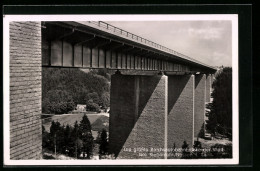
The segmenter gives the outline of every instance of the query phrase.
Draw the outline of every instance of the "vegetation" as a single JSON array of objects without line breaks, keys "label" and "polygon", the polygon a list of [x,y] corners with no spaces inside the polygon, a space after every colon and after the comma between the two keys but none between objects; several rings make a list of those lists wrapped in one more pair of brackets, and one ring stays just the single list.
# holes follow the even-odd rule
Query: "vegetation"
[{"label": "vegetation", "polygon": [[201,127],[200,131],[198,135],[199,138],[204,138],[205,133],[204,124],[204,122]]},{"label": "vegetation", "polygon": [[79,69],[57,68],[43,68],[42,75],[42,92],[43,104],[42,102],[43,109],[43,113],[53,113],[58,114],[67,113],[73,110],[77,104],[86,104],[88,109],[96,112],[100,111],[100,107],[105,108],[109,107],[110,76],[106,70],[102,69],[85,72]]},{"label": "vegetation", "polygon": [[232,144],[225,144],[227,145],[220,144],[216,144],[212,146],[211,147],[211,153],[213,156],[213,158],[232,158]]},{"label": "vegetation", "polygon": [[93,102],[93,100],[91,99],[87,101],[86,106],[86,110],[89,111],[100,112],[100,108],[97,103]]},{"label": "vegetation", "polygon": [[182,149],[182,157],[180,158],[187,159],[198,159],[217,158],[232,158],[232,145],[231,143],[225,144],[217,144],[219,143],[209,146],[211,147],[203,147],[201,142],[197,140],[198,141],[194,141],[194,143],[192,151],[189,148],[189,146],[186,141],[183,142]]},{"label": "vegetation", "polygon": [[89,120],[87,116],[85,115],[84,115],[80,123],[79,128],[79,137],[82,141],[83,148],[82,149],[83,154],[83,158],[85,158],[85,155],[86,153],[88,160],[92,154],[93,146],[94,146],[93,141],[94,138],[93,138],[91,130],[91,125]]},{"label": "vegetation", "polygon": [[194,146],[193,144],[194,152],[192,154],[192,158],[202,158],[202,146],[201,142],[197,140],[198,141],[194,141]]},{"label": "vegetation", "polygon": [[91,157],[94,145],[93,141],[93,137],[91,131],[91,126],[87,116],[85,115],[84,115],[79,125],[77,121],[76,121],[73,127],[69,126],[70,125],[63,126],[58,122],[54,122],[53,120],[50,129],[50,133],[46,132],[44,126],[42,130],[43,132],[43,145],[42,143],[43,148],[47,149],[55,153],[55,155],[58,153],[67,155],[72,157],[79,158],[80,158],[81,154],[83,154],[83,158],[87,158],[88,159]]},{"label": "vegetation", "polygon": [[208,120],[206,126],[207,130],[208,130],[214,135],[217,133],[227,136],[227,137],[232,138],[232,68],[228,67],[226,67],[219,71],[216,75],[216,77],[213,83],[213,93],[212,91],[213,102],[208,104],[207,108],[211,110],[207,113],[208,117]]},{"label": "vegetation", "polygon": [[109,154],[108,153],[108,142],[107,131],[104,129],[103,128],[101,132],[99,132],[98,139],[98,143],[100,144],[99,148],[99,152],[100,156],[105,155]]},{"label": "vegetation", "polygon": [[92,123],[92,130],[95,131],[99,131],[105,129],[107,131],[109,131],[109,117],[105,116],[100,116],[96,121]]},{"label": "vegetation", "polygon": [[180,158],[187,159],[191,158],[191,155],[189,149],[190,151],[189,146],[186,141],[184,141],[182,147],[182,157]]},{"label": "vegetation", "polygon": [[61,114],[66,113],[73,110],[75,106],[75,104],[73,100],[71,95],[66,91],[62,90],[51,90],[47,92],[45,97],[43,100],[43,109],[44,113],[50,113]]}]

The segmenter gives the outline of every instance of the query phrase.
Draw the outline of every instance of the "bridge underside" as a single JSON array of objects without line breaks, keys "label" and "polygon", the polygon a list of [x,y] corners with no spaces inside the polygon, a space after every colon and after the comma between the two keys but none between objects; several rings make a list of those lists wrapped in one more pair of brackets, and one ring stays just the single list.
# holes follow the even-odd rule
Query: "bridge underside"
[{"label": "bridge underside", "polygon": [[[156,155],[152,156],[140,156],[139,153],[128,152],[126,148],[167,148],[180,147],[185,140],[191,148],[195,137],[197,137],[200,129],[204,121],[205,102],[208,102],[210,98],[210,87],[212,83],[210,73],[215,70],[201,68],[197,70],[198,66],[174,58],[170,58],[167,54],[150,49],[142,45],[118,42],[105,36],[99,37],[91,32],[88,33],[84,30],[74,30],[66,25],[47,23],[43,25],[39,22],[10,22],[10,159],[40,159],[42,149],[41,138],[42,81],[42,77],[41,73],[42,67],[77,67],[118,69],[122,70],[127,69],[138,71],[141,73],[149,72],[168,71],[168,75],[160,75],[156,74],[152,76],[139,75],[124,75],[116,74],[112,76],[111,85],[110,143],[110,150],[120,158],[164,158],[165,154],[160,152]],[[179,75],[171,74],[173,73],[183,73]]]},{"label": "bridge underside", "polygon": [[134,41],[130,41],[117,36],[102,32],[102,34],[96,30],[94,30],[85,25],[84,26],[70,22],[44,22],[42,32],[42,66],[47,67],[69,67],[92,68],[102,68],[113,69],[128,70],[151,71],[165,71],[175,73],[193,74],[197,72],[208,73],[215,72],[211,69],[203,66],[199,66],[187,60],[182,59],[176,55],[172,55],[146,45],[141,44]]}]

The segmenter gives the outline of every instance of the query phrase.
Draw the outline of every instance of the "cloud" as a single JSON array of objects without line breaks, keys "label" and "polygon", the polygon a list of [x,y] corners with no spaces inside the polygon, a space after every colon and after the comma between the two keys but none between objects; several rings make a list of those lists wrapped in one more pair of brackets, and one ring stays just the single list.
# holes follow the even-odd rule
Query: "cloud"
[{"label": "cloud", "polygon": [[190,37],[191,36],[195,36],[201,39],[209,40],[213,40],[222,38],[223,30],[223,28],[205,28],[199,29],[189,28],[187,31]]},{"label": "cloud", "polygon": [[132,21],[126,22],[122,21],[112,22],[108,22],[111,24],[124,29],[130,32],[141,36],[162,45],[200,61],[209,65],[218,66],[222,65],[227,66],[231,66],[232,62],[232,25],[230,21],[212,21],[207,21]]}]

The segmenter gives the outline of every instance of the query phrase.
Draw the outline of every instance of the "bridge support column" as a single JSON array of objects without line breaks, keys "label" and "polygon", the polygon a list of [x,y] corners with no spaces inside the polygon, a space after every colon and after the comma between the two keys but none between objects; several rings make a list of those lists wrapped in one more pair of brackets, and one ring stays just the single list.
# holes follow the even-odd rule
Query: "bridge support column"
[{"label": "bridge support column", "polygon": [[[204,74],[198,74],[200,75],[195,75],[195,102],[194,110],[195,108],[194,115],[194,138],[200,137],[199,136],[199,134],[202,129],[204,129],[205,125],[203,125],[205,121],[205,110],[206,92],[206,75]],[[200,135],[203,136],[205,135]]]},{"label": "bridge support column", "polygon": [[211,74],[207,74],[206,77],[206,102],[210,103],[208,102],[210,102],[211,94],[211,88],[212,84],[211,81],[212,83],[211,78]]},{"label": "bridge support column", "polygon": [[110,151],[116,155],[118,159],[123,158],[130,158],[137,159],[141,158],[146,159],[156,159],[165,157],[164,151],[155,152],[151,149],[161,149],[165,148],[165,128],[167,124],[165,124],[165,116],[167,117],[167,85],[168,76],[133,76],[119,75],[115,75],[112,75],[111,82],[111,105],[109,138],[110,144]]},{"label": "bridge support column", "polygon": [[168,112],[169,110],[168,119],[168,134],[167,143],[168,148],[181,148],[185,140],[189,148],[193,147],[194,129],[194,75],[185,75],[183,76],[169,76],[168,81],[169,86],[168,87]]},{"label": "bridge support column", "polygon": [[41,77],[41,73],[42,69],[41,64],[41,22],[10,22],[10,39],[10,90],[10,160],[31,159],[40,159],[42,156],[42,137],[41,112],[42,114],[41,97],[42,92],[41,85],[42,84]]}]

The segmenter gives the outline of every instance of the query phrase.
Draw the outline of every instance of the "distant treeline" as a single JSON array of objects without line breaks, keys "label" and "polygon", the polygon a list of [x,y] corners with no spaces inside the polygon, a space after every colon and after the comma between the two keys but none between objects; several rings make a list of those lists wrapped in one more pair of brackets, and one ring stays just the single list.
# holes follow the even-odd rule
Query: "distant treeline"
[{"label": "distant treeline", "polygon": [[222,135],[224,135],[231,139],[232,139],[232,86],[232,68],[230,67],[225,67],[221,69],[215,74],[215,79],[212,85],[213,91],[211,95],[213,99],[212,103],[207,104],[207,108],[211,110],[207,111],[208,119],[206,122],[206,129],[211,132],[214,136],[218,133]]},{"label": "distant treeline", "polygon": [[95,111],[99,111],[100,107],[105,108],[109,107],[110,102],[110,75],[103,69],[88,71],[86,72],[76,68],[43,68],[42,73],[42,101],[42,105],[43,113],[54,113],[58,114],[67,113],[75,108],[77,104],[86,104],[88,110]]}]

